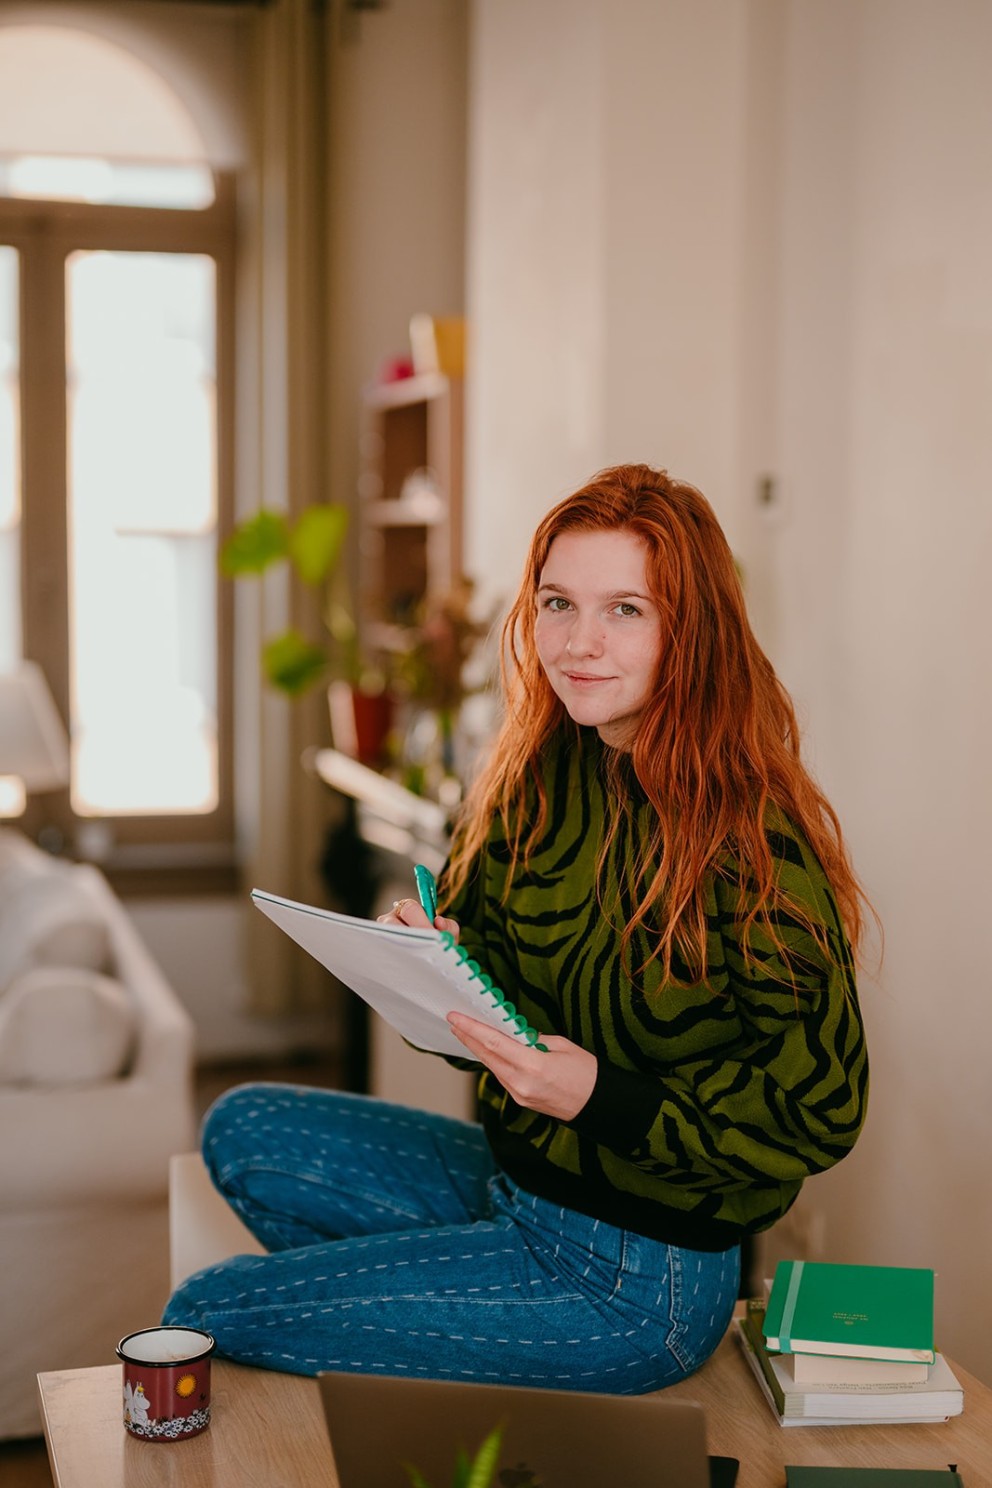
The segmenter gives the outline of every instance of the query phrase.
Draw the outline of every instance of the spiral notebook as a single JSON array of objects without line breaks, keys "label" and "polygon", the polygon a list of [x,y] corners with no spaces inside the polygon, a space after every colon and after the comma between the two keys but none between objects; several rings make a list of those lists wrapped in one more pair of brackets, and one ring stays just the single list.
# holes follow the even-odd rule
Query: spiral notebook
[{"label": "spiral notebook", "polygon": [[250,894],[254,904],[288,935],[382,1016],[401,1036],[420,1049],[467,1058],[468,1052],[451,1031],[445,1015],[459,1010],[544,1051],[537,1032],[448,932],[383,924],[288,900],[254,888]]}]

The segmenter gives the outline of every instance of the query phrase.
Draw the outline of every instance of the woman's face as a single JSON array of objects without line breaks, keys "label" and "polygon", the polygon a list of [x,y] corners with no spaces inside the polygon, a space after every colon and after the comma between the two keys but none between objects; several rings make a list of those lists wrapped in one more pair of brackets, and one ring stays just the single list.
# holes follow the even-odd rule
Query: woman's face
[{"label": "woman's face", "polygon": [[563,532],[553,540],[539,580],[535,637],[539,658],[552,687],[575,723],[596,728],[601,738],[610,745],[622,747],[630,744],[645,706],[654,691],[661,651],[661,622],[657,606],[651,598],[646,573],[648,550],[642,539],[628,531]]}]

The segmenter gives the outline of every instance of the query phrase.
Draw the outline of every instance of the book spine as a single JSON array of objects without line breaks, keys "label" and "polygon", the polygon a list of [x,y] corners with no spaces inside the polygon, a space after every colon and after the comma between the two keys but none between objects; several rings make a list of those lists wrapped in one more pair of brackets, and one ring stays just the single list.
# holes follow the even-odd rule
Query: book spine
[{"label": "book spine", "polygon": [[760,1329],[760,1315],[749,1309],[744,1317],[738,1319],[739,1336],[754,1371],[764,1386],[766,1395],[779,1418],[785,1415],[785,1395],[763,1344]]},{"label": "book spine", "polygon": [[780,1405],[778,1397],[781,1393],[776,1380],[767,1368],[765,1362],[749,1336],[743,1319],[737,1319],[736,1336],[748,1364],[764,1397],[780,1425],[784,1425],[784,1396]]}]

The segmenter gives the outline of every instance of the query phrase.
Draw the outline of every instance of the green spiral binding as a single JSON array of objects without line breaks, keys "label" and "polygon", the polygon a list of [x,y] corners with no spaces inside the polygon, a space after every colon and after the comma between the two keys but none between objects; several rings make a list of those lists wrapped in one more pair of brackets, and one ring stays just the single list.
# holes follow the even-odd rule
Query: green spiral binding
[{"label": "green spiral binding", "polygon": [[513,1003],[508,1000],[502,990],[494,984],[491,977],[481,969],[477,962],[469,958],[467,950],[458,944],[450,931],[440,931],[439,937],[445,949],[454,951],[459,962],[465,965],[471,978],[480,982],[484,992],[492,996],[496,1006],[502,1009],[505,1021],[511,1023],[514,1033],[523,1038],[528,1045],[541,1052],[548,1052],[547,1046],[539,1041],[539,1034],[529,1023],[525,1016],[519,1013]]}]

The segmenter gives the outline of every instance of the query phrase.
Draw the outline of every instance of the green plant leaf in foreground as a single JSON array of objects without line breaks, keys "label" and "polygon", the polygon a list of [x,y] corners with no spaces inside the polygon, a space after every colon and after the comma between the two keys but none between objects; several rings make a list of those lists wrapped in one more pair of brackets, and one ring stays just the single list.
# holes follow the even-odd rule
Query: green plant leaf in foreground
[{"label": "green plant leaf in foreground", "polygon": [[236,528],[222,548],[219,557],[219,566],[224,575],[230,577],[262,573],[274,562],[287,557],[289,553],[289,530],[284,514],[263,508]]},{"label": "green plant leaf in foreground", "polygon": [[[459,1448],[450,1488],[491,1488],[498,1465],[504,1426],[498,1425],[483,1441],[474,1457],[470,1459],[464,1448]],[[430,1488],[420,1471],[410,1463],[403,1463],[412,1488]]]},{"label": "green plant leaf in foreground", "polygon": [[488,1488],[493,1480],[498,1464],[503,1432],[502,1426],[497,1426],[484,1440],[478,1450],[465,1483],[465,1488]]},{"label": "green plant leaf in foreground", "polygon": [[305,510],[289,533],[289,555],[301,579],[312,587],[322,583],[336,567],[340,559],[348,522],[348,511],[342,504],[319,504]]},{"label": "green plant leaf in foreground", "polygon": [[465,1448],[459,1448],[456,1459],[455,1467],[451,1483],[451,1488],[467,1488],[469,1473],[472,1465]]},{"label": "green plant leaf in foreground", "polygon": [[328,657],[324,648],[309,641],[299,632],[292,629],[266,643],[262,653],[263,670],[269,683],[292,696],[299,695],[315,684],[328,668]]}]

